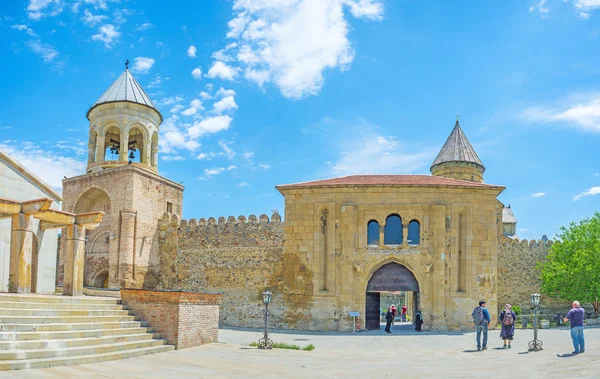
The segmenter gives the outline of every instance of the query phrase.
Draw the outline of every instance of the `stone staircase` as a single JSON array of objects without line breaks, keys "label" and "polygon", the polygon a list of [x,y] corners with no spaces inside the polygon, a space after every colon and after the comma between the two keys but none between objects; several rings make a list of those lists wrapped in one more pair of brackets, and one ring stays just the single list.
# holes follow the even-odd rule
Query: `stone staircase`
[{"label": "stone staircase", "polygon": [[142,321],[136,321],[132,312],[125,309],[118,298],[86,297],[74,297],[46,295],[34,295],[0,294],[0,370],[39,368],[57,366],[82,364],[120,359],[173,350],[174,346],[170,345]]}]

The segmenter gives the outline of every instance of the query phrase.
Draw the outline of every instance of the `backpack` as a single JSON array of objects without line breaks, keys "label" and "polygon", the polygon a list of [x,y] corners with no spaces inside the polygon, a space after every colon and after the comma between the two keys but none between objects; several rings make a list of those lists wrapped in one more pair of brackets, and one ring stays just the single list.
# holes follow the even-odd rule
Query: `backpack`
[{"label": "backpack", "polygon": [[504,312],[503,325],[512,325],[514,321],[511,312]]},{"label": "backpack", "polygon": [[473,310],[472,315],[473,321],[475,325],[480,325],[482,324],[484,320],[483,309],[482,307],[477,307]]}]

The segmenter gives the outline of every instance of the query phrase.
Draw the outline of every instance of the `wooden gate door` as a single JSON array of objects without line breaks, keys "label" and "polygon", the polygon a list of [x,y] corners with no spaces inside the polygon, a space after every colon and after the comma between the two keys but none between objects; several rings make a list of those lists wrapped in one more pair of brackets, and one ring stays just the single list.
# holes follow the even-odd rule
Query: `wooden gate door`
[{"label": "wooden gate door", "polygon": [[367,330],[380,330],[380,292],[366,292],[366,301],[365,322]]}]

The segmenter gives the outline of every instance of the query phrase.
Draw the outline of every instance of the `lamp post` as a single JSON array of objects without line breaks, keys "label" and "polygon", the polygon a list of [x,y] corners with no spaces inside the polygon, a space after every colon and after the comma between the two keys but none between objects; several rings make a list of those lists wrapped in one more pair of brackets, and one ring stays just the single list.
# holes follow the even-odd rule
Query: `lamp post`
[{"label": "lamp post", "polygon": [[269,339],[268,332],[268,307],[271,301],[272,293],[268,291],[264,291],[262,295],[263,302],[265,306],[264,315],[265,313],[264,336],[259,341],[258,349],[272,349],[273,342]]},{"label": "lamp post", "polygon": [[537,334],[538,324],[537,315],[541,297],[540,293],[536,293],[531,295],[531,303],[534,309],[534,318],[533,322],[534,334],[534,340],[529,342],[529,351],[539,351],[543,350],[542,345],[543,347],[543,342],[537,338]]}]

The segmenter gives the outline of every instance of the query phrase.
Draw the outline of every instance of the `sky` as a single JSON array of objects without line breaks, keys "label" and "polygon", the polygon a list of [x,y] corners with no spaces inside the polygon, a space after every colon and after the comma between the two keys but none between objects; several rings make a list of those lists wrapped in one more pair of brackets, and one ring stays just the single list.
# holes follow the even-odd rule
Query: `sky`
[{"label": "sky", "polygon": [[452,2],[419,0],[215,0],[197,1],[121,0],[32,0],[0,2],[0,147],[59,191],[63,176],[71,177],[85,173],[88,132],[87,110],[123,71],[127,58],[133,74],[165,117],[160,129],[159,174],[184,185],[184,219],[269,214],[275,209],[284,214],[283,196],[275,190],[276,185],[356,174],[425,174],[454,126],[457,115],[463,130],[485,165],[484,182],[507,186],[498,199],[513,209],[520,238],[554,237],[560,227],[593,215],[600,207],[600,0],[526,0]]}]

